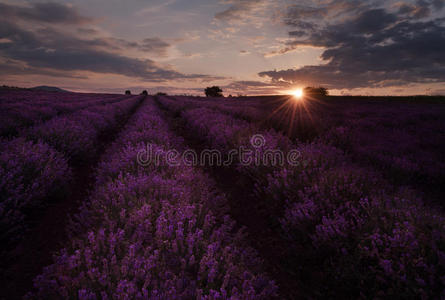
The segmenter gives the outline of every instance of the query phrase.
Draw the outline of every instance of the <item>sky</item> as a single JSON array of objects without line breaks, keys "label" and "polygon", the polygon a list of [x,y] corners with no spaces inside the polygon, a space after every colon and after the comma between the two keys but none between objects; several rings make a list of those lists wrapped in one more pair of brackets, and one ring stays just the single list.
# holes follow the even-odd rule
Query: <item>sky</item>
[{"label": "sky", "polygon": [[445,0],[411,0],[407,1],[355,0],[102,0],[31,1],[15,0],[0,0],[0,84],[27,87],[42,85],[56,86],[74,91],[91,92],[123,92],[126,88],[136,92],[146,89],[151,93],[162,91],[172,94],[187,94],[202,95],[205,87],[215,85],[222,87],[225,95],[251,95],[284,94],[294,89],[310,86],[325,86],[333,95],[409,95],[418,94],[445,95]]}]

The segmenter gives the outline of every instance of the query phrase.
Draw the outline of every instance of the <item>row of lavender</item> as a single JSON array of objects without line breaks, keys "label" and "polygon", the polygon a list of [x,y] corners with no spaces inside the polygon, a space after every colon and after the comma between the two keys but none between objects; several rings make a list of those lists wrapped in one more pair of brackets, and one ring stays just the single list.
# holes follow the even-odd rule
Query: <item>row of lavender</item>
[{"label": "row of lavender", "polygon": [[204,106],[209,108],[216,109],[222,112],[230,114],[238,118],[256,122],[263,121],[269,117],[274,112],[269,110],[265,109],[264,100],[253,98],[249,98],[241,100],[234,98],[207,98],[197,97],[175,96],[169,98],[175,99],[181,102],[182,106],[193,107],[200,107]]},{"label": "row of lavender", "polygon": [[[254,192],[259,202],[265,202],[271,213],[270,217],[273,222],[281,224],[279,232],[287,241],[296,261],[289,261],[287,266],[291,272],[309,275],[316,273],[318,284],[312,295],[334,296],[345,295],[356,297],[381,297],[386,296],[436,298],[445,295],[445,221],[441,213],[435,212],[428,208],[409,191],[398,190],[380,179],[379,174],[370,172],[353,164],[343,151],[320,140],[309,143],[298,143],[294,145],[282,135],[272,130],[262,131],[257,125],[208,108],[197,108],[188,101],[172,100],[161,96],[160,103],[182,117],[188,127],[210,146],[226,153],[231,149],[237,149],[241,146],[249,147],[256,156],[264,157],[265,150],[282,149],[285,153],[294,148],[299,150],[301,160],[299,164],[279,166],[265,165],[237,165],[238,170],[255,181]],[[266,144],[260,148],[254,148],[248,143],[253,134],[263,134]]]},{"label": "row of lavender", "polygon": [[[29,298],[129,299],[269,299],[276,294],[276,286],[261,273],[261,264],[254,251],[244,244],[242,231],[235,230],[233,221],[226,215],[225,198],[205,175],[196,169],[182,165],[180,161],[167,163],[163,154],[171,148],[183,149],[182,140],[171,133],[159,110],[152,101],[146,101],[129,122],[126,128],[104,156],[97,170],[96,188],[71,225],[72,242],[35,281],[35,291]],[[141,164],[139,154],[147,150],[147,142],[162,160],[158,163]]]},{"label": "row of lavender", "polygon": [[0,136],[13,136],[18,134],[20,130],[51,118],[58,115],[69,113],[95,105],[117,102],[126,98],[120,95],[103,95],[71,93],[63,93],[28,91],[11,91],[7,92],[3,91],[0,94],[0,121]]},{"label": "row of lavender", "polygon": [[63,152],[68,159],[76,161],[83,160],[88,161],[89,157],[94,156],[97,149],[98,135],[105,130],[113,127],[121,117],[125,115],[138,103],[143,99],[143,96],[132,96],[123,100],[109,104],[103,104],[91,106],[85,109],[80,110],[73,114],[64,115],[53,118],[48,121],[33,127],[26,131],[25,134],[29,139],[36,141],[42,141],[50,145],[59,152]]},{"label": "row of lavender", "polygon": [[445,179],[445,160],[441,150],[445,148],[445,106],[437,103],[411,103],[406,101],[384,100],[343,100],[330,99],[325,101],[310,99],[300,101],[290,98],[265,99],[257,98],[250,100],[231,100],[219,101],[211,100],[182,99],[178,99],[196,105],[200,103],[236,117],[267,126],[272,126],[300,139],[305,136],[312,140],[317,140],[326,144],[332,144],[350,154],[353,159],[361,164],[371,165],[381,171],[389,179],[396,184],[409,185],[427,194],[430,202],[439,202],[445,194],[445,189],[442,183]]},{"label": "row of lavender", "polygon": [[88,100],[92,97],[97,98],[102,98],[115,97],[119,95],[115,94],[103,94],[85,93],[63,92],[64,93],[55,92],[32,90],[34,91],[18,90],[0,90],[0,105],[2,106],[8,104],[18,103],[18,102],[27,104],[31,106],[34,105],[38,106],[44,103],[49,104],[71,102],[76,102]]},{"label": "row of lavender", "polygon": [[5,246],[20,239],[26,226],[25,216],[32,210],[41,205],[66,194],[72,178],[72,166],[95,154],[98,144],[98,137],[101,132],[116,125],[119,119],[129,113],[142,98],[138,97],[133,97],[126,100],[111,104],[93,106],[72,114],[56,117],[46,122],[28,129],[23,136],[10,140],[0,140],[0,226],[1,230],[0,241]]},{"label": "row of lavender", "polygon": [[[326,143],[330,143],[350,153],[356,160],[374,165],[387,174],[389,178],[396,183],[414,186],[436,201],[442,201],[445,194],[445,188],[442,184],[445,180],[445,158],[442,153],[445,146],[445,105],[441,104],[403,103],[370,103],[358,105],[349,104],[344,105],[343,111],[338,113],[338,109],[329,114],[329,118],[324,118],[332,125],[319,137]],[[443,207],[444,203],[438,203]]]}]

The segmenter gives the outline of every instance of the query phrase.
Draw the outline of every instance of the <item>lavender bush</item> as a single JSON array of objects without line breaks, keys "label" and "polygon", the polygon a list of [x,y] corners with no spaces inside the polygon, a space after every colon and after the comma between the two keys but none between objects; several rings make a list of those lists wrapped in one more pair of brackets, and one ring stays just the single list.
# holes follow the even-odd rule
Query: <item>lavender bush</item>
[{"label": "lavender bush", "polygon": [[19,134],[22,129],[45,121],[59,115],[70,113],[89,107],[101,104],[113,103],[124,100],[129,97],[123,97],[119,95],[104,95],[90,94],[68,93],[60,93],[29,91],[0,91],[0,136],[13,136]]},{"label": "lavender bush", "polygon": [[70,181],[71,177],[71,170],[64,156],[56,151],[46,144],[39,142],[35,143],[21,138],[10,141],[0,141],[0,211],[1,243],[5,246],[11,242],[20,238],[25,225],[24,220],[26,212],[37,207],[46,200],[67,189],[67,185]]},{"label": "lavender bush", "polygon": [[94,155],[97,147],[97,142],[98,136],[104,129],[117,123],[118,119],[128,113],[141,99],[140,97],[133,97],[133,98],[115,103],[90,107],[68,116],[62,116],[54,118],[42,124],[31,128],[26,135],[33,140],[42,140],[61,152],[65,153],[69,158],[77,161],[85,159]]},{"label": "lavender bush", "polygon": [[261,262],[252,249],[245,245],[242,231],[235,230],[234,224],[226,214],[224,196],[216,190],[207,176],[194,168],[183,166],[173,168],[165,164],[143,167],[136,162],[137,150],[147,142],[156,143],[155,148],[161,151],[172,145],[178,145],[182,142],[169,131],[167,125],[152,102],[146,102],[131,120],[127,128],[106,154],[98,170],[98,183],[95,191],[83,207],[71,227],[72,243],[57,256],[53,265],[49,266],[35,281],[36,292],[29,297],[38,298],[54,297],[88,299],[107,298],[130,299],[177,299],[188,298],[211,299],[268,299],[276,295],[276,285],[261,273]]},{"label": "lavender bush", "polygon": [[0,171],[1,179],[0,186],[1,198],[0,205],[1,239],[2,243],[11,245],[22,238],[27,226],[26,217],[28,213],[38,208],[42,204],[46,204],[60,196],[67,193],[69,189],[68,184],[72,177],[72,163],[86,160],[94,154],[97,148],[97,142],[98,134],[107,128],[114,126],[118,119],[128,113],[141,99],[135,97],[130,99],[110,104],[97,106],[66,116],[56,117],[31,129],[28,135],[31,139],[27,141],[24,137],[1,141]]},{"label": "lavender bush", "polygon": [[[443,255],[445,248],[443,231],[445,223],[442,214],[424,206],[423,201],[417,198],[415,192],[399,190],[381,178],[378,172],[370,172],[354,165],[349,157],[329,142],[321,138],[312,143],[298,143],[294,146],[301,152],[301,164],[297,166],[285,166],[280,169],[237,165],[240,171],[252,177],[256,183],[254,191],[259,201],[266,201],[272,212],[277,208],[279,213],[270,215],[272,219],[281,224],[281,234],[289,241],[289,247],[295,247],[295,254],[319,262],[310,264],[303,272],[322,272],[318,276],[321,283],[318,293],[332,297],[341,294],[357,297],[377,297],[398,296],[410,298],[417,296],[424,298],[444,296],[443,279],[444,266]],[[273,132],[262,132],[259,126],[209,108],[198,108],[190,103],[161,98],[159,102],[168,108],[174,108],[187,124],[203,141],[223,152],[247,143],[254,132],[263,134],[266,138],[266,145],[273,147],[283,144],[280,134]],[[298,252],[302,245],[305,251]],[[289,266],[300,267],[289,262]],[[296,257],[296,261],[303,261]]]},{"label": "lavender bush", "polygon": [[[25,297],[35,299],[267,299],[285,297],[264,271],[266,264],[284,288],[295,287],[297,291],[288,294],[312,298],[368,298],[445,299],[445,222],[442,209],[431,205],[440,202],[443,194],[444,164],[442,153],[444,137],[443,109],[440,105],[343,99],[312,102],[307,99],[297,102],[281,97],[206,99],[195,97],[156,97],[15,91],[0,92],[0,133],[5,138],[0,141],[0,242],[7,247],[24,233],[28,214],[66,191],[74,169],[97,159],[96,153],[113,135],[108,136],[138,107],[116,139],[101,156],[95,172],[95,185],[70,221],[67,230],[69,241],[54,256],[54,260],[34,281],[34,289]],[[226,159],[232,149],[249,149],[249,164],[235,156],[233,163],[222,170],[189,166],[178,157],[166,159],[172,149],[184,154],[189,146],[219,150]],[[228,174],[241,180],[228,192],[237,200],[236,192],[247,188],[252,200],[242,211],[219,190],[213,179]],[[239,218],[255,208],[253,219],[263,217],[258,226],[265,231],[258,243],[267,247],[261,250],[265,263],[247,241],[261,232],[258,228],[240,228],[229,215]],[[274,164],[264,153],[280,149],[286,158],[281,164]],[[143,163],[140,153],[146,153],[148,144],[160,160]],[[261,143],[253,143],[251,137],[261,136]],[[298,154],[291,163],[286,155]]]},{"label": "lavender bush", "polygon": [[172,104],[180,102],[194,103],[194,108],[202,106],[210,107],[229,115],[256,123],[263,129],[271,127],[284,131],[286,134],[310,141],[318,140],[324,144],[332,144],[346,152],[358,164],[376,169],[395,185],[409,185],[427,194],[428,202],[443,205],[441,200],[445,192],[443,187],[445,164],[441,149],[445,148],[445,123],[443,122],[444,108],[436,103],[412,103],[407,100],[397,99],[392,100],[340,99],[335,98],[324,101],[312,101],[308,99],[300,103],[295,103],[293,99],[261,97],[251,97],[241,100],[214,101],[183,99],[177,97],[178,101],[173,101]]}]

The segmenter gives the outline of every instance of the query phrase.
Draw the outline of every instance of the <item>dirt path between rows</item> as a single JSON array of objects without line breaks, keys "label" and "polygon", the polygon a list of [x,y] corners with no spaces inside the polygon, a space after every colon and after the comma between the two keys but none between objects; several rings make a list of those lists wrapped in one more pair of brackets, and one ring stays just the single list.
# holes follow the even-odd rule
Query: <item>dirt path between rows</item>
[{"label": "dirt path between rows", "polygon": [[112,143],[131,117],[146,98],[145,98],[131,110],[129,114],[119,120],[117,125],[99,134],[97,153],[91,160],[77,163],[73,167],[74,179],[71,188],[72,192],[63,199],[55,199],[46,207],[29,217],[29,229],[22,241],[15,248],[8,257],[2,259],[0,273],[0,299],[20,299],[33,288],[33,280],[37,275],[41,273],[43,268],[53,262],[52,258],[53,254],[69,242],[66,232],[66,227],[69,220],[69,216],[75,213],[83,200],[86,198],[94,186],[94,180],[95,170],[100,160],[101,156]]}]

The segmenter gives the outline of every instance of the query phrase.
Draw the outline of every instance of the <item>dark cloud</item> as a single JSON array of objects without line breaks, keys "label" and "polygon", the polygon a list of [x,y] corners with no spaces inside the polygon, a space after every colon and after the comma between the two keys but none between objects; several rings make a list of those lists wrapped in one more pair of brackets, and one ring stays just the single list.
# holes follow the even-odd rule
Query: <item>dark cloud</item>
[{"label": "dark cloud", "polygon": [[219,20],[228,22],[233,21],[244,21],[248,14],[257,9],[261,8],[268,1],[262,0],[226,0],[221,2],[225,4],[231,5],[227,9],[219,13],[215,14],[215,18]]},{"label": "dark cloud", "polygon": [[[302,23],[300,23],[302,18],[311,19],[325,17],[328,15],[328,7],[314,7],[298,5],[293,6],[289,7],[284,20],[287,25],[296,26],[301,26]],[[305,22],[306,25],[311,23]]]},{"label": "dark cloud", "polygon": [[76,75],[72,73],[42,68],[37,68],[26,66],[22,63],[17,61],[9,60],[9,59],[4,61],[0,61],[0,76],[21,75],[21,76],[26,75],[40,75],[65,78],[80,79],[85,79],[88,77]]},{"label": "dark cloud", "polygon": [[81,24],[91,22],[93,19],[80,15],[79,12],[73,7],[68,5],[50,2],[43,3],[33,3],[27,6],[23,6],[0,3],[0,19],[9,20],[21,19],[27,21],[33,21],[49,23]]},{"label": "dark cloud", "polygon": [[424,1],[418,1],[417,4],[407,3],[399,3],[395,5],[400,7],[399,8],[398,13],[401,15],[406,15],[416,19],[425,18],[431,15],[431,13],[430,4]]},{"label": "dark cloud", "polygon": [[234,19],[241,18],[244,12],[248,11],[249,10],[258,2],[260,1],[257,0],[228,0],[230,1],[225,1],[224,4],[230,4],[231,6],[225,10],[216,14],[215,18],[220,20],[227,21]]},{"label": "dark cloud", "polygon": [[167,51],[172,45],[168,43],[162,39],[158,37],[146,38],[140,42],[129,41],[124,39],[109,37],[97,37],[91,40],[84,40],[79,42],[82,44],[86,43],[89,46],[95,46],[100,47],[104,49],[115,50],[124,50],[131,49],[152,54],[163,57],[167,56]]},{"label": "dark cloud", "polygon": [[306,32],[302,30],[297,30],[289,32],[289,35],[293,37],[302,37],[306,35]]},{"label": "dark cloud", "polygon": [[343,19],[352,13],[365,9],[368,5],[369,1],[363,0],[337,0],[317,1],[313,0],[311,5],[307,5],[297,4],[289,6],[284,14],[283,21],[286,25],[306,30],[310,29],[311,30],[319,28],[324,23],[332,22],[339,19]]},{"label": "dark cloud", "polygon": [[142,51],[146,52],[155,53],[159,55],[160,56],[165,56],[167,51],[167,50],[171,45],[160,38],[158,37],[154,37],[156,38],[146,38],[136,47]]},{"label": "dark cloud", "polygon": [[152,60],[148,59],[140,59],[126,56],[117,51],[123,48],[140,48],[146,51],[164,51],[166,44],[159,39],[147,39],[140,43],[133,43],[120,39],[108,38],[82,39],[75,36],[64,34],[52,28],[41,28],[34,31],[23,28],[18,25],[4,21],[0,21],[0,39],[11,41],[7,43],[0,43],[0,53],[2,57],[23,63],[21,70],[29,70],[35,72],[41,68],[42,74],[49,75],[51,69],[54,74],[58,74],[62,71],[68,72],[85,71],[123,75],[147,80],[160,82],[173,79],[190,79],[211,80],[216,78],[207,75],[195,74],[186,75],[169,68],[162,67]]},{"label": "dark cloud", "polygon": [[433,0],[432,3],[434,8],[438,10],[440,10],[444,8],[445,6],[445,0]]},{"label": "dark cloud", "polygon": [[[354,10],[349,1],[331,1],[329,6],[324,13],[317,10],[299,10],[297,15],[294,10],[290,15],[301,18],[295,22],[285,21],[295,29],[289,35],[295,39],[287,42],[284,48],[273,54],[282,54],[293,50],[301,46],[309,46],[322,47],[326,49],[321,56],[325,64],[314,66],[307,66],[297,69],[260,72],[260,76],[271,78],[275,82],[284,81],[293,83],[320,84],[332,88],[348,88],[394,86],[411,83],[445,82],[445,28],[440,19],[432,17],[431,13],[423,9],[442,8],[441,4],[437,1],[419,1],[409,6],[400,3],[396,5],[395,9],[380,7],[377,2],[358,3]],[[324,24],[316,20],[321,15],[330,16],[330,22]],[[300,26],[300,22],[308,22],[314,26]],[[344,11],[337,9],[343,7]],[[374,3],[376,7],[370,7]]]},{"label": "dark cloud", "polygon": [[[166,57],[171,44],[158,37],[149,37],[137,42],[120,38],[101,36],[100,32],[88,26],[94,19],[83,16],[71,5],[48,2],[40,2],[20,5],[0,3],[0,58],[1,75],[36,74],[61,77],[81,78],[77,73],[83,71],[122,75],[158,82],[183,79],[209,81],[222,78],[198,74],[183,74],[169,67],[162,66],[151,59],[141,59],[127,54],[142,52],[158,57]],[[73,32],[72,25],[80,25]]]},{"label": "dark cloud", "polygon": [[77,31],[79,34],[84,35],[95,35],[99,33],[96,29],[90,28],[78,28]]},{"label": "dark cloud", "polygon": [[350,29],[356,33],[363,34],[372,34],[379,31],[383,30],[389,26],[389,25],[393,24],[397,21],[397,17],[393,14],[387,13],[384,9],[378,8],[380,9],[373,9],[363,12],[358,18],[353,21],[348,23],[348,26],[352,25],[354,27]]}]

